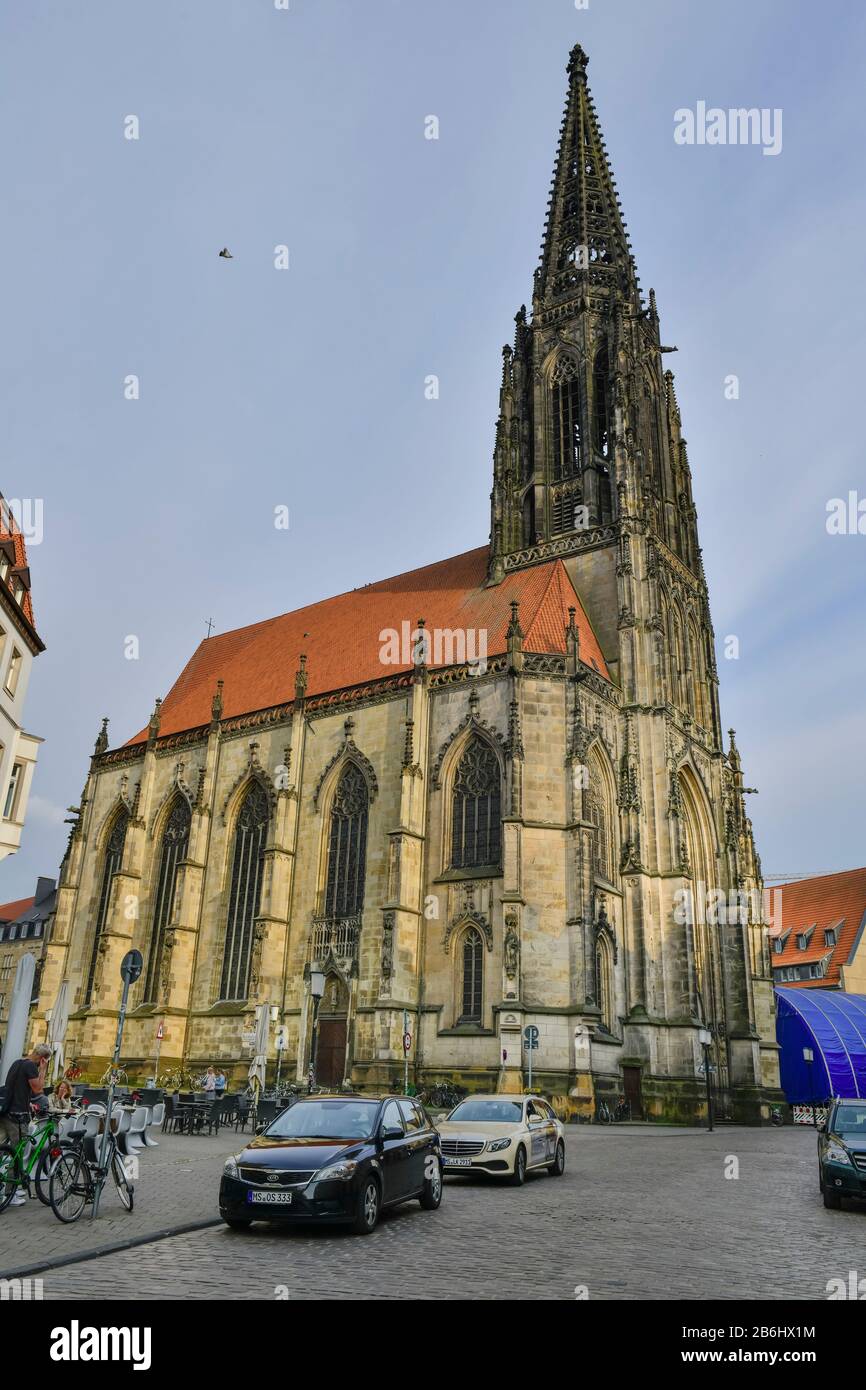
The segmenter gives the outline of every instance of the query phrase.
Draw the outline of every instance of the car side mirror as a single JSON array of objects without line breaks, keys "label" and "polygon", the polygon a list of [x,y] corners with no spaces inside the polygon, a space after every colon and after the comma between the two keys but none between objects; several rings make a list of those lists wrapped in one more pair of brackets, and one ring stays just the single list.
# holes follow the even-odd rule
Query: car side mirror
[{"label": "car side mirror", "polygon": [[380,1138],[384,1141],[404,1138],[402,1129],[393,1126],[391,1127],[382,1127]]},{"label": "car side mirror", "polygon": [[266,1128],[266,1124],[263,1122],[256,1125],[255,1129],[255,1133],[257,1136],[262,1134]]}]

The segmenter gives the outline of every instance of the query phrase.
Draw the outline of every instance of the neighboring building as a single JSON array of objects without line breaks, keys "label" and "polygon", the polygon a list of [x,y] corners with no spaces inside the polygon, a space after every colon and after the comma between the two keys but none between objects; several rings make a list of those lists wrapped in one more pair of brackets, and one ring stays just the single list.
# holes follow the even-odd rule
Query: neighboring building
[{"label": "neighboring building", "polygon": [[853,993],[866,993],[866,946],[863,941],[866,924],[866,867],[777,885],[772,892],[776,906],[770,937],[771,961],[775,984],[803,988],[835,989]]},{"label": "neighboring building", "polygon": [[34,1004],[38,998],[45,947],[49,934],[56,903],[56,883],[54,879],[41,877],[37,880],[36,896],[0,905],[0,1036],[8,1019],[10,998],[20,957],[27,952],[35,956],[37,963],[33,994]]},{"label": "neighboring building", "polygon": [[0,860],[19,849],[40,739],[24,731],[24,709],[33,658],[45,649],[35,630],[25,541],[7,503],[0,495]]},{"label": "neighboring building", "polygon": [[[50,1008],[65,977],[72,995],[67,1051],[99,1075],[114,1046],[122,956],[133,945],[145,955],[123,1036],[125,1065],[150,1070],[158,1021],[163,1019],[162,1065],[221,1063],[236,1081],[245,1077],[257,1007],[270,1006],[288,1038],[282,1071],[305,1077],[312,1046],[311,974],[327,976],[318,1027],[317,1078],[324,1084],[384,1087],[402,1076],[404,1025],[414,1080],[452,1077],[473,1088],[521,1088],[523,1029],[538,1028],[533,1079],[567,1109],[589,1111],[596,1096],[628,1094],[635,1114],[694,1120],[704,1108],[701,1029],[709,1030],[719,1113],[756,1121],[780,1093],[760,877],[737,747],[723,748],[713,637],[686,451],[653,292],[644,304],[586,78],[586,56],[575,47],[532,315],[518,312],[514,347],[504,348],[489,546],[203,642],[143,732],[112,750],[103,724],[64,862],[41,1005]],[[716,928],[702,910],[711,889],[751,894],[748,920]]]}]

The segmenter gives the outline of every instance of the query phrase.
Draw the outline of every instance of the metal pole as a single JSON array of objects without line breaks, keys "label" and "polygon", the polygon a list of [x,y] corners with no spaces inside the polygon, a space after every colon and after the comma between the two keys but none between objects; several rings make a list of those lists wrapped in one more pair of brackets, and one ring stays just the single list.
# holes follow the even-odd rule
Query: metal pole
[{"label": "metal pole", "polygon": [[817,1128],[817,1119],[814,1098],[813,1063],[809,1061],[808,1065],[810,1101],[810,1107],[813,1127]]},{"label": "metal pole", "polygon": [[317,1048],[317,1035],[318,1017],[320,997],[313,995],[313,1023],[311,1045],[311,1050],[309,1072],[309,1082],[311,1090],[315,1082],[315,1067]]},{"label": "metal pole", "polygon": [[165,1021],[161,1021],[157,1031],[155,1062],[154,1079],[154,1084],[156,1087],[158,1080],[158,1069],[162,1037],[162,1029]]},{"label": "metal pole", "polygon": [[713,1120],[713,1113],[710,1068],[710,1050],[709,1046],[704,1046],[704,1058],[707,1100],[708,1114],[708,1129],[711,1133],[714,1127]]},{"label": "metal pole", "polygon": [[406,1046],[406,1036],[408,1032],[408,1011],[404,1008],[403,1015],[403,1039],[404,1061],[404,1077],[403,1090],[404,1094],[408,1094],[408,1050]]},{"label": "metal pole", "polygon": [[532,1065],[533,1051],[532,1038],[530,1037],[527,1044],[529,1056],[528,1061],[528,1088],[531,1093],[532,1090]]},{"label": "metal pole", "polygon": [[91,1220],[96,1220],[102,1189],[106,1176],[105,1171],[109,1142],[112,1108],[115,1089],[116,1073],[119,1060],[130,984],[129,979],[125,977],[121,1001],[106,1109],[106,1113],[98,1164],[99,1171],[97,1181],[95,1186]]}]

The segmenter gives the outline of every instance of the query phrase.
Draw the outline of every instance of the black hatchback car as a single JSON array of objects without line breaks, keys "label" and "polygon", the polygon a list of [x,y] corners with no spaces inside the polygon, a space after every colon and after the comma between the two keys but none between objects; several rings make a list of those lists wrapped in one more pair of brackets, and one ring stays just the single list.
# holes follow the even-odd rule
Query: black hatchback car
[{"label": "black hatchback car", "polygon": [[866,1100],[838,1099],[830,1104],[826,1121],[821,1127],[818,1137],[819,1181],[825,1207],[838,1210],[843,1197],[866,1199]]},{"label": "black hatchback car", "polygon": [[247,1229],[253,1220],[350,1224],[360,1235],[372,1232],[383,1208],[417,1198],[426,1210],[438,1209],[442,1196],[442,1165],[439,1136],[420,1104],[406,1097],[371,1098],[357,1094],[302,1098],[279,1115],[236,1156],[226,1160],[219,1195],[220,1215],[230,1228]]}]

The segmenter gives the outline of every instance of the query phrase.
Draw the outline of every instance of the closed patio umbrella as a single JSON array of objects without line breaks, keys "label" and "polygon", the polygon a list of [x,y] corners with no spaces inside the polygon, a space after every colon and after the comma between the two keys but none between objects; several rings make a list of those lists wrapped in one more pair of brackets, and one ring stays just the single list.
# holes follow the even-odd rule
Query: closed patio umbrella
[{"label": "closed patio umbrella", "polygon": [[9,1014],[0,1062],[0,1084],[4,1083],[11,1064],[21,1057],[24,1049],[33,990],[36,962],[35,957],[29,953],[24,955],[19,959],[10,1000]]},{"label": "closed patio umbrella", "polygon": [[256,1006],[256,1023],[254,1049],[254,1055],[248,1073],[251,1084],[254,1084],[254,1078],[258,1078],[259,1090],[264,1089],[266,1074],[266,1067],[269,1042],[270,1020],[270,1010],[268,1004],[264,1003]]},{"label": "closed patio umbrella", "polygon": [[52,1049],[51,1077],[54,1081],[60,1076],[65,1068],[65,1038],[69,1014],[69,989],[68,982],[65,978],[61,983],[51,1018],[48,1034],[48,1042]]}]

